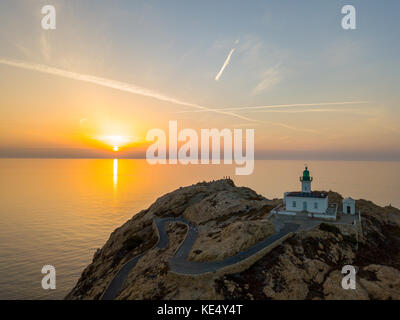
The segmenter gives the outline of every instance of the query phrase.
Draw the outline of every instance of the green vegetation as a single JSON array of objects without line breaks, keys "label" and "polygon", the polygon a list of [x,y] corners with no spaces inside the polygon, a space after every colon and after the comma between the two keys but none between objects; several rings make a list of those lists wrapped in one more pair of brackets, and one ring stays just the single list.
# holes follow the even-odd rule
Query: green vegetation
[{"label": "green vegetation", "polygon": [[340,229],[333,225],[326,223],[321,223],[319,227],[320,230],[333,233],[336,235],[341,234],[341,233]]}]

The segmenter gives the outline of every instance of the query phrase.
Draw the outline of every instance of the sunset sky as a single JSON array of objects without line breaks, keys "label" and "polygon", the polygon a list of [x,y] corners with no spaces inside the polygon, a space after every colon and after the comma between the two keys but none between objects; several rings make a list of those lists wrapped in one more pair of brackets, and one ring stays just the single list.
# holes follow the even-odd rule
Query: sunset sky
[{"label": "sunset sky", "polygon": [[[156,128],[168,129],[168,120],[177,120],[179,129],[222,128],[255,128],[256,155],[260,158],[400,160],[400,67],[399,58],[400,2],[396,0],[380,1],[350,1],[357,11],[357,30],[344,30],[341,26],[341,8],[349,1],[290,1],[286,0],[266,1],[158,1],[2,0],[0,8],[0,157],[101,157],[105,156],[142,157],[146,149],[145,137],[148,130]],[[41,7],[47,4],[53,4],[57,11],[57,30],[43,30],[41,26]]]}]

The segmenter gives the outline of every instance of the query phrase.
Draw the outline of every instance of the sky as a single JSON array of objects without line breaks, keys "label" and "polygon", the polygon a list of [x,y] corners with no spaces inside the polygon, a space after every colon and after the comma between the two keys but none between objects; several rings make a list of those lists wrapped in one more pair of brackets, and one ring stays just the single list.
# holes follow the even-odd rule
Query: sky
[{"label": "sky", "polygon": [[[400,65],[398,59],[400,44],[398,40],[400,3],[396,0],[341,1],[337,0],[272,1],[156,1],[2,0],[0,6],[0,157],[115,157],[114,146],[118,145],[119,157],[142,157],[147,147],[146,133],[153,128],[160,128],[168,132],[168,121],[177,119],[179,128],[255,129],[256,158],[273,159],[400,160]],[[349,3],[356,8],[357,30],[343,30],[341,8]],[[56,8],[56,30],[42,30],[42,6],[51,4]]]}]

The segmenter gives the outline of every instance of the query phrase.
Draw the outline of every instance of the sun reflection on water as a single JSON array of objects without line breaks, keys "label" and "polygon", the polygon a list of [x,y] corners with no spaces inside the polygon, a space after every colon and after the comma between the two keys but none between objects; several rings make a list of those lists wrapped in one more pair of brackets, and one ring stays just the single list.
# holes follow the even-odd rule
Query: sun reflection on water
[{"label": "sun reflection on water", "polygon": [[113,179],[114,189],[117,186],[118,182],[118,159],[114,159],[113,162]]}]

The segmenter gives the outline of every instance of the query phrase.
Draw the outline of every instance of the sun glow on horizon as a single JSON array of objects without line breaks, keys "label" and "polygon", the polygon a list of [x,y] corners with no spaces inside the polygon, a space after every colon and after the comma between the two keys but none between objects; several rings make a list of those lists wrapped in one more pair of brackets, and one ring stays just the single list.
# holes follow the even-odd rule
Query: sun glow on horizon
[{"label": "sun glow on horizon", "polygon": [[120,147],[127,145],[135,141],[132,137],[131,137],[119,135],[106,135],[108,136],[103,136],[97,137],[97,141],[98,140],[112,147],[113,151],[117,152],[118,151],[120,150]]}]

